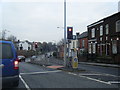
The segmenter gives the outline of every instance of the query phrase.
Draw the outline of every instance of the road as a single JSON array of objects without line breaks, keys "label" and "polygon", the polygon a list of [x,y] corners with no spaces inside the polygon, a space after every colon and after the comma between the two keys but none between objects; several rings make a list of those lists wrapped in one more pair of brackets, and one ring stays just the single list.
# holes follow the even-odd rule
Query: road
[{"label": "road", "polygon": [[[86,72],[77,72],[75,73],[71,72],[67,72],[59,70],[48,68],[41,66],[24,62],[21,62],[20,65],[20,83],[18,87],[17,88],[26,88],[26,90],[30,90],[34,88],[118,88],[119,83],[111,83],[107,81],[111,81],[111,79],[117,80],[120,77],[115,75],[117,74],[111,73],[107,73],[107,72],[107,68],[103,68],[105,69],[101,71],[101,69],[104,69],[97,66],[86,65],[82,65],[80,66],[88,71]],[[95,66],[97,71],[98,68],[98,72],[97,72],[94,70],[92,70],[94,66],[94,68],[95,69]],[[101,72],[105,70],[106,72]],[[111,70],[113,70],[112,67]],[[16,88],[12,88],[15,89],[17,89]],[[110,70],[110,68],[108,69],[109,70]],[[116,68],[115,70],[117,70]],[[101,78],[102,76],[102,80]],[[108,71],[109,72],[111,71]]]}]

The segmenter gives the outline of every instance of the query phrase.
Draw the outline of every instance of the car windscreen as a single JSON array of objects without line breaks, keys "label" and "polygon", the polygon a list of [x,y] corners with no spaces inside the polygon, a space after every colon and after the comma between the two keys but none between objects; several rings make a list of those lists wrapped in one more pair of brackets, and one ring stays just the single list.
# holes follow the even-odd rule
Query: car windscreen
[{"label": "car windscreen", "polygon": [[7,43],[0,43],[0,51],[2,51],[2,55],[0,55],[0,59],[12,59],[13,58],[13,54],[11,45]]}]

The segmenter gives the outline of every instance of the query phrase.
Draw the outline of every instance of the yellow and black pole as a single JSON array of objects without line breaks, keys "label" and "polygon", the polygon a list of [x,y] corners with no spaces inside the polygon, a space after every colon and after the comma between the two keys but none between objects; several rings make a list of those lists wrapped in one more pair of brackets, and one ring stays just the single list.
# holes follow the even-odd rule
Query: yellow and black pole
[{"label": "yellow and black pole", "polygon": [[74,48],[72,58],[72,65],[73,69],[78,69],[78,59],[77,54],[77,50],[78,49]]}]

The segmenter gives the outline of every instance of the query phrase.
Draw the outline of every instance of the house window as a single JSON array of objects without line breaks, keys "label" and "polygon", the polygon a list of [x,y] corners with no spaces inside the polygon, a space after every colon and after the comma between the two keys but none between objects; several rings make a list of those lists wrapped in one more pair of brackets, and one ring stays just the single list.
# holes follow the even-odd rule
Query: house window
[{"label": "house window", "polygon": [[30,47],[28,47],[28,50],[30,50]]},{"label": "house window", "polygon": [[23,47],[21,43],[20,46],[20,50],[23,50]]},{"label": "house window", "polygon": [[100,41],[102,41],[102,37],[100,37]]},{"label": "house window", "polygon": [[100,36],[104,35],[103,34],[103,26],[101,24],[100,29]]},{"label": "house window", "polygon": [[103,46],[104,45],[100,44],[100,54],[102,57]]},{"label": "house window", "polygon": [[108,37],[106,35],[106,40],[108,40]]},{"label": "house window", "polygon": [[106,34],[110,33],[109,32],[109,25],[108,24],[105,26],[106,30]]},{"label": "house window", "polygon": [[93,28],[91,34],[92,38],[96,37],[95,36],[95,28]]},{"label": "house window", "polygon": [[120,32],[120,21],[119,19],[116,23],[116,32]]},{"label": "house window", "polygon": [[91,44],[89,42],[89,54],[91,54]]},{"label": "house window", "polygon": [[85,40],[82,40],[82,46],[84,49],[85,44]]},{"label": "house window", "polygon": [[93,53],[96,53],[96,46],[94,42],[93,45]]},{"label": "house window", "polygon": [[23,50],[23,47],[20,47],[20,50]]},{"label": "house window", "polygon": [[109,45],[110,44],[106,43],[106,55],[109,55]]},{"label": "house window", "polygon": [[112,42],[112,52],[113,54],[117,54],[117,42],[118,41],[114,40]]}]

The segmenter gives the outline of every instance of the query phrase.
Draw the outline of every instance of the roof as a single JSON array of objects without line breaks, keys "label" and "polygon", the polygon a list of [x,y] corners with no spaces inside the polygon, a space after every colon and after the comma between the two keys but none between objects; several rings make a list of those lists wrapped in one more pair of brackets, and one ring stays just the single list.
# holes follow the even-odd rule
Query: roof
[{"label": "roof", "polygon": [[104,20],[109,18],[120,14],[120,12],[118,12],[110,16],[104,18],[98,21],[91,24],[87,26],[88,28],[96,25],[97,24],[105,22],[104,21]]},{"label": "roof", "polygon": [[0,40],[0,43],[7,43],[11,44],[13,42],[5,40]]},{"label": "roof", "polygon": [[84,32],[78,36],[79,39],[84,38],[88,36],[88,32],[86,32],[88,31]]}]

